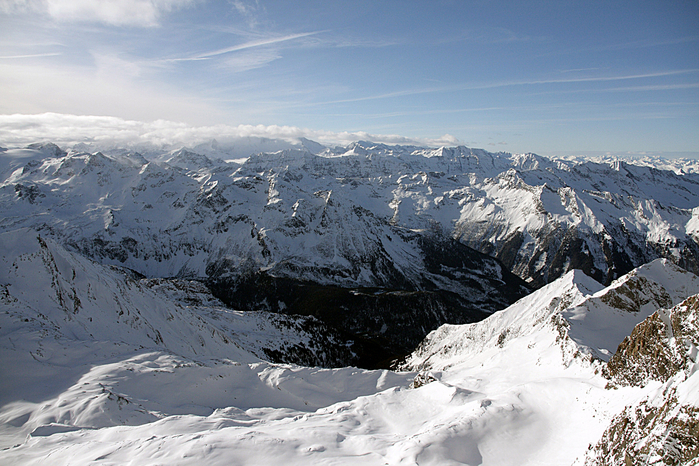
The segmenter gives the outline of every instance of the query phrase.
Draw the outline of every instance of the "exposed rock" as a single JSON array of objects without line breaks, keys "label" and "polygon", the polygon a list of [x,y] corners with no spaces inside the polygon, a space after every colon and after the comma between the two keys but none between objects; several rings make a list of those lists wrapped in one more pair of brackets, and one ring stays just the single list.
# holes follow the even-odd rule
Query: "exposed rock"
[{"label": "exposed rock", "polygon": [[624,340],[609,361],[605,369],[605,375],[616,384],[626,386],[643,386],[653,380],[665,383],[680,371],[689,369],[696,361],[696,349],[699,345],[699,296],[692,296],[680,305],[669,310],[661,309],[636,326],[631,335]]},{"label": "exposed rock", "polygon": [[637,405],[626,408],[623,413],[615,417],[599,442],[588,451],[585,466],[626,466],[649,465],[687,466],[699,464],[699,408],[680,404],[674,394],[674,390],[670,390],[660,407],[649,401],[643,401]]},{"label": "exposed rock", "polygon": [[695,295],[669,310],[661,309],[640,323],[624,341],[609,362],[603,373],[611,380],[610,386],[648,386],[652,383],[659,384],[655,390],[638,402],[627,407],[612,420],[599,442],[591,446],[583,460],[587,466],[674,465],[699,465],[699,398],[695,395],[699,389],[699,376],[697,360],[697,345],[699,341],[699,295]]},{"label": "exposed rock", "polygon": [[409,388],[418,388],[424,385],[437,381],[437,379],[431,372],[427,371],[420,371],[415,377]]}]

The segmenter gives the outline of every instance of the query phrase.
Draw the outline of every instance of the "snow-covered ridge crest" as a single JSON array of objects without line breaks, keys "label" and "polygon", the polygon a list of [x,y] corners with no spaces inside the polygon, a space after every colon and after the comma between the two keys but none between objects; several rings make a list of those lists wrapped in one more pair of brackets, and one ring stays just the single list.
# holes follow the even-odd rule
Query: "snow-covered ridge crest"
[{"label": "snow-covered ridge crest", "polygon": [[552,317],[558,315],[569,306],[579,304],[603,286],[578,271],[570,271],[566,275],[536,291],[507,308],[492,315],[478,323],[462,325],[444,325],[429,334],[417,349],[409,356],[401,367],[405,369],[418,370],[444,370],[468,360],[488,350],[496,350],[503,347],[507,341],[519,338],[526,338],[543,331],[550,331],[557,322]]},{"label": "snow-covered ridge crest", "polygon": [[442,371],[457,365],[466,366],[487,361],[488,355],[501,357],[508,347],[529,352],[532,358],[545,359],[548,363],[569,365],[574,360],[584,361],[607,360],[638,323],[660,308],[672,307],[688,296],[699,293],[699,277],[678,267],[663,258],[629,272],[609,286],[604,287],[579,271],[573,271],[501,311],[497,312],[478,323],[462,325],[445,325],[430,333],[417,349],[400,366],[405,369]]}]

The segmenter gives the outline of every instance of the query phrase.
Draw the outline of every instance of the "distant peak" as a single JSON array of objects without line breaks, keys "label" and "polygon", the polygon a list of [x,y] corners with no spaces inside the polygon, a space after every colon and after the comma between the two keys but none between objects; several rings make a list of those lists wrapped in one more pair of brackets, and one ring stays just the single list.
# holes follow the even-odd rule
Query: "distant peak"
[{"label": "distant peak", "polygon": [[36,143],[30,144],[25,148],[38,151],[45,153],[47,155],[55,157],[64,157],[68,153],[55,144],[50,142],[46,143]]},{"label": "distant peak", "polygon": [[190,169],[207,168],[214,164],[208,157],[183,147],[180,149],[172,153],[172,157],[167,160],[168,165],[178,166],[184,168]]},{"label": "distant peak", "polygon": [[299,140],[302,146],[311,153],[315,155],[320,153],[326,150],[327,148],[321,144],[306,138],[301,137]]}]

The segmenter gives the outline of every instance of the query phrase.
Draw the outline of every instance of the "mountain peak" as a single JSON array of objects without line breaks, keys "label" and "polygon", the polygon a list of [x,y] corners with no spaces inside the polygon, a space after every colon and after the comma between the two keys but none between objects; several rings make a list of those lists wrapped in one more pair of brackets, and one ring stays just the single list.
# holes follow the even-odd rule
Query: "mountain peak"
[{"label": "mountain peak", "polygon": [[298,138],[302,146],[312,154],[319,154],[328,149],[325,146],[314,141],[302,137],[303,138]]},{"label": "mountain peak", "polygon": [[173,155],[165,161],[168,165],[194,171],[205,169],[209,169],[214,165],[210,158],[205,155],[192,151],[186,148],[182,148],[171,153]]},{"label": "mountain peak", "polygon": [[50,142],[45,143],[37,143],[29,144],[26,148],[31,150],[35,150],[43,153],[47,156],[52,157],[63,157],[67,155],[66,151],[65,151],[55,144]]}]

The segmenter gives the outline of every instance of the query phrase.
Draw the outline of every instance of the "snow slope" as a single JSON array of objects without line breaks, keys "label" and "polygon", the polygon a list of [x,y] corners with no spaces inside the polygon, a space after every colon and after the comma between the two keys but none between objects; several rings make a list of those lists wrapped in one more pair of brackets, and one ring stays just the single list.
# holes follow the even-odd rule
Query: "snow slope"
[{"label": "snow slope", "polygon": [[[5,448],[32,432],[39,437],[55,432],[149,423],[169,415],[190,414],[207,415],[219,408],[279,407],[308,410],[369,392],[406,378],[383,371],[368,372],[355,369],[326,370],[272,365],[255,356],[295,345],[294,351],[330,351],[325,347],[318,348],[304,327],[288,325],[290,318],[266,313],[245,313],[228,311],[200,285],[160,280],[137,280],[72,253],[29,230],[0,234],[0,282],[2,286],[0,297],[0,373],[8,375],[0,378],[0,416]],[[340,345],[332,340],[325,345]]]},{"label": "snow slope", "polygon": [[[3,377],[0,388],[0,461],[4,464],[135,464],[408,464],[562,465],[572,463],[603,435],[610,422],[630,404],[643,400],[658,384],[646,387],[622,386],[612,391],[602,373],[604,350],[619,344],[614,339],[642,320],[658,302],[675,304],[683,293],[699,293],[699,278],[661,260],[640,268],[606,288],[578,272],[572,272],[479,323],[439,328],[408,360],[403,372],[311,368],[265,363],[246,350],[245,324],[239,322],[237,333],[226,331],[224,309],[218,322],[203,311],[215,312],[216,301],[202,289],[190,290],[180,282],[135,280],[81,258],[30,232],[2,234],[3,256],[0,371],[13,377]],[[614,331],[605,333],[608,341],[586,341],[597,333],[597,323],[606,316]],[[190,344],[205,338],[205,346]],[[160,338],[153,334],[156,322]]]},{"label": "snow slope", "polygon": [[673,306],[688,296],[699,293],[699,278],[664,259],[658,260],[636,269],[605,287],[578,271],[568,272],[565,276],[478,323],[466,325],[445,325],[430,333],[417,350],[403,363],[403,367],[415,370],[442,370],[457,364],[478,364],[512,344],[523,354],[532,353],[523,358],[540,359],[542,346],[551,352],[550,360],[560,360],[567,364],[577,358],[593,361],[597,359],[606,361],[638,323],[660,308]]},{"label": "snow slope", "polygon": [[[287,347],[294,347],[296,351],[319,352],[318,359],[322,360],[324,351],[343,351],[328,331],[323,332],[323,337],[330,340],[320,347],[315,345],[313,330],[320,325],[311,318],[296,318],[263,312],[251,313],[236,312],[226,308],[201,283],[178,280],[151,279],[147,280],[135,278],[129,271],[106,267],[66,250],[52,241],[30,230],[18,230],[0,234],[0,279],[5,317],[14,323],[6,327],[31,334],[51,334],[56,340],[112,341],[140,348],[158,348],[190,358],[232,358],[238,361],[258,361],[257,356],[267,356],[267,351],[280,351]],[[41,340],[34,342],[35,336],[21,339],[22,344],[30,342],[40,345],[32,351],[41,357]]]}]

